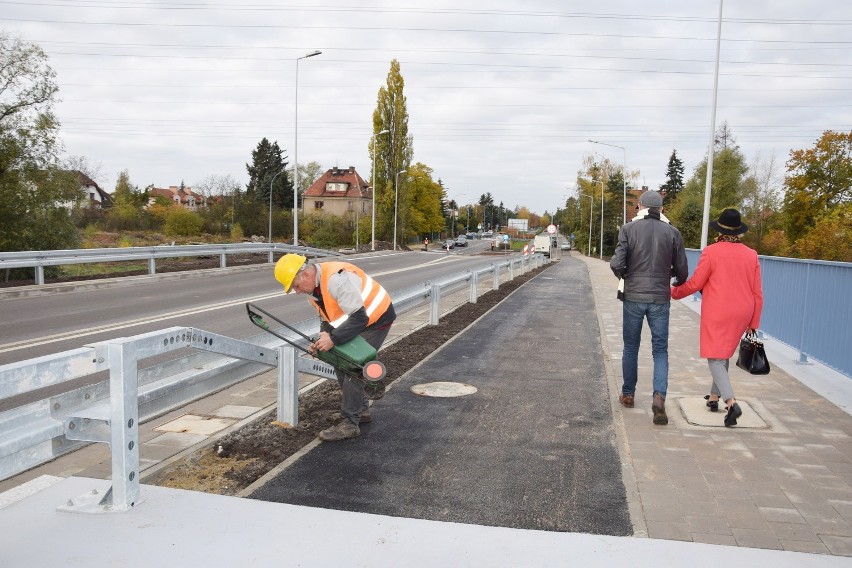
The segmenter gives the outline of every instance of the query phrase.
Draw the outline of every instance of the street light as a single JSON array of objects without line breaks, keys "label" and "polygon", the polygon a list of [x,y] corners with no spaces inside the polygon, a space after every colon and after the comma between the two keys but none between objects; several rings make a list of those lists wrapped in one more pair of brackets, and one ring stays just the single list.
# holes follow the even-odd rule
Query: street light
[{"label": "street light", "polygon": [[407,172],[404,170],[400,170],[395,175],[395,198],[394,221],[394,231],[393,250],[396,251],[397,247],[397,226],[398,204],[398,192],[399,174]]},{"label": "street light", "polygon": [[623,151],[623,224],[626,224],[626,167],[626,149],[621,146],[593,140],[588,140],[589,142],[602,145],[619,148]]},{"label": "street light", "polygon": [[298,169],[298,78],[299,60],[319,55],[323,52],[317,50],[296,59],[295,90],[295,103],[294,132],[294,202],[293,211],[294,233],[293,244],[298,246],[298,206],[299,208],[298,197],[299,180]]},{"label": "street light", "polygon": [[379,135],[388,134],[390,131],[386,129],[374,135],[372,143],[373,151],[373,170],[371,182],[373,186],[372,191],[372,239],[371,250],[375,252],[375,237],[376,215],[376,195],[375,182],[376,172],[375,174],[376,166],[376,162],[375,143],[376,139]]},{"label": "street light", "polygon": [[[270,185],[269,200],[269,214],[268,237],[268,242],[271,246],[272,242],[272,201],[274,182],[277,176],[285,171],[283,168],[282,170],[273,175]],[[270,247],[269,256],[269,262],[271,263],[273,259],[273,253]]]},{"label": "street light", "polygon": [[455,233],[455,228],[458,209],[458,199],[463,196],[467,195],[466,193],[462,193],[457,196],[452,200],[455,204],[455,207],[453,208],[452,229],[452,236],[454,239],[457,235]]},{"label": "street light", "polygon": [[590,252],[592,229],[592,225],[593,203],[593,196],[588,195],[584,194],[578,194],[581,198],[585,197],[590,199],[590,204],[589,227],[589,235],[587,249],[587,256],[590,256]]},{"label": "street light", "polygon": [[600,235],[600,246],[599,257],[602,261],[603,239],[603,231],[604,209],[604,181],[602,180],[600,181],[601,187],[601,212]]}]

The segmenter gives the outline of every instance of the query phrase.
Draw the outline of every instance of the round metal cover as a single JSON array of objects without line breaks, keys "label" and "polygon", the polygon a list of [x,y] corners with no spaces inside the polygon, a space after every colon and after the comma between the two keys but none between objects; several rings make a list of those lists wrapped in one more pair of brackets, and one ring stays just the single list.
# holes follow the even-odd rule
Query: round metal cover
[{"label": "round metal cover", "polygon": [[477,392],[477,388],[469,384],[450,382],[433,382],[429,383],[424,383],[412,386],[410,390],[417,395],[435,397],[456,397],[469,395]]}]

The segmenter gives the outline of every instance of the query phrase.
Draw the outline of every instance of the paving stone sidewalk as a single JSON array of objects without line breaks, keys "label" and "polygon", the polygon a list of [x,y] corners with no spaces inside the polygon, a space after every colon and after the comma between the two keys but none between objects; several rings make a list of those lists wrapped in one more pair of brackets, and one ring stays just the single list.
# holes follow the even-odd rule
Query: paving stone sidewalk
[{"label": "paving stone sidewalk", "polygon": [[670,370],[667,403],[669,426],[652,425],[650,333],[645,325],[639,357],[639,376],[635,409],[623,409],[616,401],[621,385],[621,333],[622,305],[616,298],[616,281],[607,262],[573,253],[572,258],[581,259],[587,267],[594,292],[619,439],[629,496],[634,495],[630,514],[636,536],[747,547],[852,556],[852,416],[775,366],[768,376],[751,376],[731,364],[732,380],[738,400],[749,404],[739,426],[726,429],[722,424],[724,412],[709,414],[702,397],[709,392],[710,377],[706,362],[698,356],[699,315],[685,304],[690,298],[672,303],[669,350]]}]

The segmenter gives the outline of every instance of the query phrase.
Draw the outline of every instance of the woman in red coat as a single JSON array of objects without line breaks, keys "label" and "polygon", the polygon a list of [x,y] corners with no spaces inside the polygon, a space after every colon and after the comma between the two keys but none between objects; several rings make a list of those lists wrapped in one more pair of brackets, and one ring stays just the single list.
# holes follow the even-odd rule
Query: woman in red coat
[{"label": "woman in red coat", "polygon": [[683,285],[672,288],[672,299],[681,299],[699,291],[703,294],[700,325],[700,356],[707,359],[713,381],[710,393],[706,398],[710,411],[717,412],[720,397],[727,403],[727,413],[724,420],[725,426],[734,426],[742,412],[735,398],[728,374],[729,360],[739,346],[740,339],[746,330],[755,331],[759,326],[763,301],[760,268],[756,252],[740,242],[740,236],[748,230],[737,209],[724,209],[718,220],[710,223],[712,228],[720,233],[714,242],[703,250],[694,274]]}]

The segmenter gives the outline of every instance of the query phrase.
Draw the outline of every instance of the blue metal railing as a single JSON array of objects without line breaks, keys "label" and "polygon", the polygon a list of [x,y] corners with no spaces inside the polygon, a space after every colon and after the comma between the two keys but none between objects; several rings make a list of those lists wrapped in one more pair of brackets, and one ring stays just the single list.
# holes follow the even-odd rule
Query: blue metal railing
[{"label": "blue metal railing", "polygon": [[[852,290],[852,263],[760,256],[764,304],[761,320],[761,331],[799,351],[799,362],[806,363],[810,357],[852,378],[852,306],[849,295]],[[690,273],[694,273],[701,251],[696,249],[686,249]]]}]

